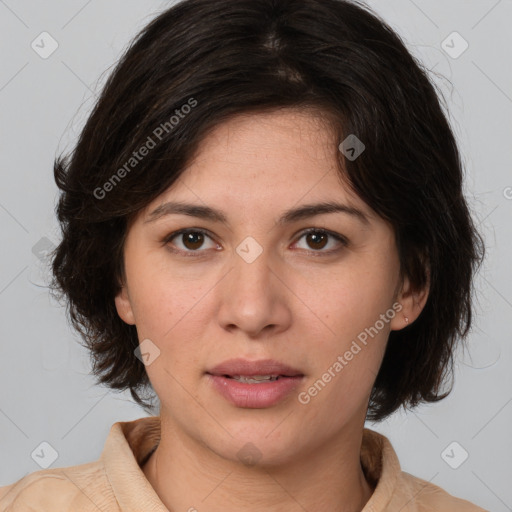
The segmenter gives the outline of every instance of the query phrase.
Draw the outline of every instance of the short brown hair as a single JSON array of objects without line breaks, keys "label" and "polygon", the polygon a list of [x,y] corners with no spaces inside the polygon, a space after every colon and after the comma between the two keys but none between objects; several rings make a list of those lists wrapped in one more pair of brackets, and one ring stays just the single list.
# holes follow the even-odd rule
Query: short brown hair
[{"label": "short brown hair", "polygon": [[[173,184],[193,158],[200,142],[215,126],[238,114],[262,112],[285,108],[313,109],[329,120],[340,142],[351,133],[365,143],[365,151],[354,161],[335,148],[341,172],[359,196],[380,216],[390,221],[395,231],[402,275],[420,290],[430,278],[428,302],[415,322],[404,329],[390,333],[385,355],[371,394],[367,418],[379,421],[400,407],[443,399],[449,392],[439,394],[447,375],[453,373],[453,355],[456,342],[468,334],[472,316],[471,294],[474,274],[483,257],[484,247],[472,221],[462,190],[463,171],[456,142],[427,72],[407,50],[399,36],[361,2],[341,0],[183,0],[160,14],[135,38],[111,74],[71,154],[55,159],[54,176],[61,193],[56,211],[64,237],[54,253],[52,291],[66,299],[70,321],[81,334],[92,356],[93,370],[99,381],[115,389],[129,389],[136,402],[146,408],[151,406],[139,393],[150,386],[145,367],[133,353],[139,342],[135,326],[124,323],[117,314],[114,299],[124,281],[123,247],[130,219]],[[145,157],[127,164],[137,150],[150,142],[157,142]]]}]

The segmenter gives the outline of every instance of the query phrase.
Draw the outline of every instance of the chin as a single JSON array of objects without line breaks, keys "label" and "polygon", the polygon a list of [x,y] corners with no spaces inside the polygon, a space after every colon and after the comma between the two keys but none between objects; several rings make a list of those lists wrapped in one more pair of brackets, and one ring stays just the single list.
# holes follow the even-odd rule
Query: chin
[{"label": "chin", "polygon": [[209,439],[210,448],[224,458],[249,466],[276,466],[289,463],[297,456],[300,448],[297,442],[298,432],[294,431],[294,426],[281,421],[287,416],[282,414],[258,418],[253,414],[242,420],[226,421],[222,424],[231,435],[227,434],[220,439]]}]

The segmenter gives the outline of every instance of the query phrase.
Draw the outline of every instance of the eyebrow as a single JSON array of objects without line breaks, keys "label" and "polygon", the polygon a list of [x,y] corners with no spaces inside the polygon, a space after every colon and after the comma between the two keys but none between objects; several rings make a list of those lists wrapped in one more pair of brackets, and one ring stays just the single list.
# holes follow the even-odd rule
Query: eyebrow
[{"label": "eyebrow", "polygon": [[[305,205],[285,211],[281,217],[277,220],[277,225],[283,225],[288,224],[318,215],[329,213],[344,213],[354,217],[366,225],[371,224],[368,218],[360,209],[337,202],[329,201],[318,203]],[[159,206],[147,216],[149,217],[143,223],[148,223],[153,222],[167,215],[178,214],[186,215],[228,225],[229,224],[227,218],[223,212],[210,207],[180,202],[168,202]]]}]

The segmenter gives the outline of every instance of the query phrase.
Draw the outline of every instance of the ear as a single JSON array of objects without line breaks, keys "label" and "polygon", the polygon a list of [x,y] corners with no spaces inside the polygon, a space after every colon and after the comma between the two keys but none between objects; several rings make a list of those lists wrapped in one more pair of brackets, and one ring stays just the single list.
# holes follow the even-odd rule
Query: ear
[{"label": "ear", "polygon": [[128,324],[133,325],[135,324],[135,319],[133,311],[126,286],[124,284],[122,288],[115,298],[115,305],[118,313],[121,319]]},{"label": "ear", "polygon": [[427,282],[422,289],[416,289],[411,286],[409,279],[405,276],[400,290],[396,297],[396,300],[402,307],[397,315],[391,320],[390,324],[391,330],[400,330],[414,322],[418,318],[426,303],[429,292],[429,275],[427,281]]}]

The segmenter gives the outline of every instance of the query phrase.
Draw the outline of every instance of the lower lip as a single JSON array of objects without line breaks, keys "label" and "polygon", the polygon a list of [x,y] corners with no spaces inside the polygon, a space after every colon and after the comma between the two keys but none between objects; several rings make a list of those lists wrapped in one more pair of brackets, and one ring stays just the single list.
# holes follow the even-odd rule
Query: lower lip
[{"label": "lower lip", "polygon": [[288,395],[295,389],[303,378],[303,376],[287,377],[281,377],[274,381],[252,384],[240,382],[223,376],[208,374],[215,388],[230,402],[237,407],[252,408],[262,408],[269,407],[278,403]]}]

